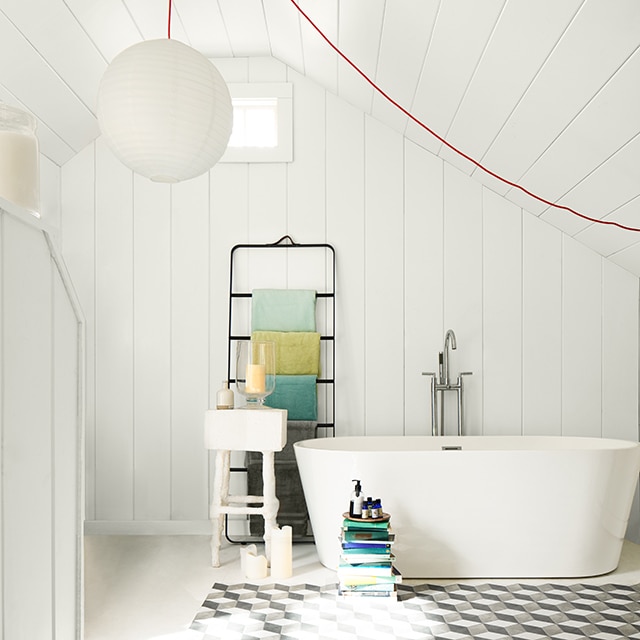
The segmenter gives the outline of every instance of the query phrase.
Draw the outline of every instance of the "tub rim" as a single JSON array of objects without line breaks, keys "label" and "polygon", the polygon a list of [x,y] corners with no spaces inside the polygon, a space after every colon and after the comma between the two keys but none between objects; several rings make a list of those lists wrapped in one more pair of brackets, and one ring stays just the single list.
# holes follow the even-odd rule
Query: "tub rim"
[{"label": "tub rim", "polygon": [[[495,452],[502,451],[517,452],[538,451],[542,452],[579,451],[616,451],[628,450],[640,447],[640,442],[614,438],[603,438],[592,436],[538,435],[458,435],[442,436],[418,435],[362,435],[358,436],[342,436],[314,438],[293,442],[294,448],[333,452],[360,453],[383,451],[403,453],[429,453],[442,452],[442,446],[461,445],[462,449],[456,452]],[[433,446],[419,447],[417,443],[427,443]],[[365,441],[369,446],[361,446]]]}]

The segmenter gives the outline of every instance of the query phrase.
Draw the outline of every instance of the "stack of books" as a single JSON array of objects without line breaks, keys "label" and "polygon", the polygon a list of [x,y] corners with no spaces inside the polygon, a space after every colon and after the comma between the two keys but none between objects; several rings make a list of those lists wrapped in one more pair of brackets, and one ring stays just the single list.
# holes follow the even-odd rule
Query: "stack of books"
[{"label": "stack of books", "polygon": [[376,519],[360,519],[350,518],[345,514],[341,535],[341,544],[342,548],[338,573],[339,584],[338,589],[339,594],[345,596],[373,596],[397,598],[396,584],[401,582],[401,575],[393,565],[394,556],[391,550],[394,542],[395,534],[391,532],[389,515]]}]

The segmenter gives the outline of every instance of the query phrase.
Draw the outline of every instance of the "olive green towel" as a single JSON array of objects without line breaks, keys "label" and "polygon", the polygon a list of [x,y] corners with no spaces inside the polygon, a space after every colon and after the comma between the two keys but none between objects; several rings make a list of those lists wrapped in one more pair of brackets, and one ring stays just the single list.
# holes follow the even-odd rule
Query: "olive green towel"
[{"label": "olive green towel", "polygon": [[320,334],[316,332],[288,332],[266,331],[253,331],[251,340],[258,341],[269,341],[275,343],[276,357],[276,374],[289,375],[320,375]]}]

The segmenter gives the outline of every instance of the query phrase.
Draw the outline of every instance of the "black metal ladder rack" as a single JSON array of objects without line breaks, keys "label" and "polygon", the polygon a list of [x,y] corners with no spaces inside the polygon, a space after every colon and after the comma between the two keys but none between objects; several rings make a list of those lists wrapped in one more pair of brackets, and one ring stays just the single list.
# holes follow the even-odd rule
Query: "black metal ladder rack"
[{"label": "black metal ladder rack", "polygon": [[317,380],[317,385],[326,385],[331,391],[327,398],[325,419],[316,425],[316,436],[321,428],[326,435],[335,436],[335,283],[335,251],[332,245],[324,243],[300,244],[293,241],[289,235],[285,235],[276,242],[269,244],[238,244],[232,247],[230,257],[229,301],[228,323],[227,378],[230,387],[236,382],[235,373],[232,366],[233,362],[234,345],[239,341],[245,341],[250,340],[250,334],[233,334],[233,328],[234,306],[237,301],[243,299],[251,299],[252,295],[251,291],[235,291],[234,268],[236,253],[242,250],[263,249],[295,250],[312,249],[324,249],[330,258],[328,265],[330,269],[327,290],[315,292],[317,299],[324,299],[331,302],[331,312],[328,331],[320,334],[321,344],[330,344],[329,352],[324,359],[325,364],[330,362],[330,371],[323,371],[323,376]]},{"label": "black metal ladder rack", "polygon": [[[315,437],[321,435],[331,437],[335,436],[335,288],[336,284],[335,267],[335,251],[332,245],[325,243],[296,243],[289,235],[285,235],[276,242],[268,244],[238,244],[232,247],[230,254],[227,356],[227,378],[230,389],[236,381],[235,362],[235,345],[240,341],[247,341],[251,339],[250,331],[235,332],[236,305],[245,303],[244,329],[248,326],[250,315],[246,308],[252,296],[250,286],[244,290],[237,288],[235,275],[237,258],[242,252],[261,250],[289,251],[324,250],[325,254],[323,263],[325,268],[324,281],[326,285],[324,290],[316,291],[316,302],[325,301],[323,331],[319,331],[321,344],[321,361],[325,365],[317,382],[318,388],[324,387],[323,402],[319,409],[318,422],[315,428]],[[241,539],[231,539],[228,530],[228,518],[225,516],[225,536],[230,543],[260,542],[260,538],[248,537]],[[230,472],[248,472],[248,467],[231,467]],[[312,537],[294,537],[294,541],[303,542],[313,541]]]}]

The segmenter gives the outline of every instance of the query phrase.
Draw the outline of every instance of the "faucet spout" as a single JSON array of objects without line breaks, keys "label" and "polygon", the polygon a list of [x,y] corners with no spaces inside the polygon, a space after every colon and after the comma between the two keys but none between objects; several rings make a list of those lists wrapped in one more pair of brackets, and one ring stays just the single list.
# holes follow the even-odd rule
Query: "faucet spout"
[{"label": "faucet spout", "polygon": [[457,349],[457,345],[454,330],[450,329],[446,331],[445,337],[443,353],[443,373],[442,371],[443,380],[440,381],[446,385],[450,385],[449,374],[449,344],[452,350]]}]

